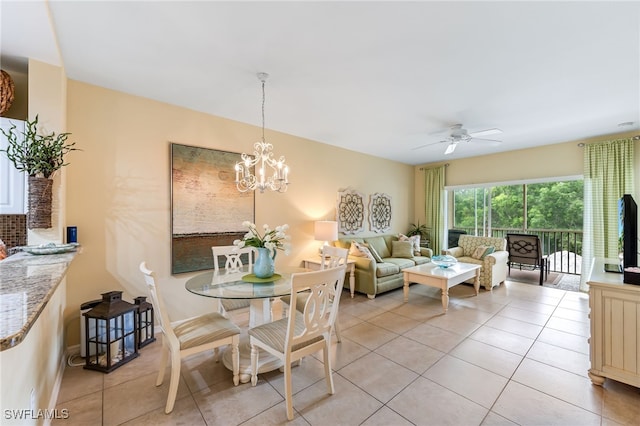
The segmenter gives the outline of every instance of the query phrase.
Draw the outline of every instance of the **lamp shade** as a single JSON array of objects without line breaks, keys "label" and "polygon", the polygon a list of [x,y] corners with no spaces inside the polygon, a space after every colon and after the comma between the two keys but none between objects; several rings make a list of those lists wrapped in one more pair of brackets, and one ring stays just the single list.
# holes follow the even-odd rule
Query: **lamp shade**
[{"label": "lamp shade", "polygon": [[338,239],[338,223],[335,221],[316,221],[314,227],[314,236],[315,240],[324,241],[334,241]]}]

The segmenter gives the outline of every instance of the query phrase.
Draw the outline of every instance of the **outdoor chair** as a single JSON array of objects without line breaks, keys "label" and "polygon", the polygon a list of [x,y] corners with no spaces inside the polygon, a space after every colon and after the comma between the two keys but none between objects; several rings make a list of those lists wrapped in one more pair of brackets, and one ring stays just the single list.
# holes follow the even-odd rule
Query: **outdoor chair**
[{"label": "outdoor chair", "polygon": [[543,285],[543,282],[546,281],[548,274],[548,266],[546,256],[542,256],[542,247],[540,242],[540,238],[536,235],[526,234],[506,234],[507,244],[507,249],[509,253],[508,266],[509,274],[512,265],[517,265],[521,270],[523,265],[529,266],[534,270],[539,267],[540,272],[539,285]]}]

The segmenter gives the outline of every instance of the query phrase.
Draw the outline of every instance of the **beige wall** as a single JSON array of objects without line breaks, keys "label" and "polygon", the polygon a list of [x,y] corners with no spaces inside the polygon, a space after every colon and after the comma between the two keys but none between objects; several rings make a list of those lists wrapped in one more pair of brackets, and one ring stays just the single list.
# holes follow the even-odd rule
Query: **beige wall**
[{"label": "beige wall", "polygon": [[[64,357],[66,346],[64,338],[64,314],[67,296],[65,279],[63,279],[23,341],[13,348],[0,352],[1,387],[0,392],[3,415],[3,424],[43,424],[42,420],[37,421],[33,419],[23,420],[8,419],[4,417],[4,409],[40,409],[53,408],[56,400],[50,400],[56,395],[64,365]],[[57,133],[65,130],[66,110],[66,77],[63,69],[36,61],[30,60],[28,81],[29,89],[29,118],[33,119],[37,113],[40,117],[39,129]],[[54,180],[52,229],[29,231],[28,240],[29,244],[36,244],[46,241],[61,241],[65,212],[65,195],[64,172],[58,173]],[[32,407],[31,389],[34,393]]]},{"label": "beige wall", "polygon": [[[39,118],[38,131],[47,134],[53,132],[57,134],[66,131],[66,107],[67,81],[64,69],[34,60],[29,60],[29,119],[34,120],[37,114]],[[65,206],[66,188],[65,184],[66,168],[63,167],[54,174],[52,213],[52,228],[46,229],[28,230],[28,244],[33,245],[52,241],[57,242],[63,242],[63,231],[65,227]]]},{"label": "beige wall", "polygon": [[[577,145],[581,143],[592,143],[621,138],[629,138],[635,136],[638,132],[628,132],[610,136],[575,141],[501,153],[449,161],[445,174],[446,186],[473,185],[492,183],[521,181],[583,175],[583,148]],[[425,220],[425,205],[424,174],[421,169],[435,166],[443,163],[432,163],[414,167],[415,201],[414,217],[423,224]],[[640,199],[640,141],[636,141],[634,146],[635,150],[635,186],[636,190],[635,199]]]},{"label": "beige wall", "polygon": [[[78,237],[83,252],[75,260],[68,275],[69,293],[66,317],[74,324],[69,329],[68,344],[77,343],[77,316],[80,303],[97,298],[104,291],[123,289],[127,298],[146,294],[138,265],[144,259],[155,270],[168,302],[170,314],[176,319],[211,309],[216,302],[187,293],[183,283],[194,274],[170,275],[170,185],[169,142],[237,152],[250,152],[261,133],[257,127],[73,81],[68,81],[68,128],[81,151],[73,152],[69,157],[71,165],[67,168],[67,223],[78,226]],[[291,168],[289,190],[285,193],[256,193],[256,223],[274,226],[285,223],[290,224],[293,249],[291,256],[277,255],[277,265],[299,265],[303,258],[316,255],[319,242],[313,240],[313,220],[334,218],[337,191],[349,186],[368,195],[378,191],[391,194],[393,204],[393,232],[405,231],[413,209],[413,167],[365,155],[281,133],[267,131],[266,139],[274,144],[276,155],[284,155]]]}]

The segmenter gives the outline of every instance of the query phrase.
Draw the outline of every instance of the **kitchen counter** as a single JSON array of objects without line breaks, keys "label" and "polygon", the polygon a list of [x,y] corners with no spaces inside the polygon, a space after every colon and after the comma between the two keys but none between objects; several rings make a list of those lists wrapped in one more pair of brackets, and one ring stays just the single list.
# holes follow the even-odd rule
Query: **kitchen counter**
[{"label": "kitchen counter", "polygon": [[19,253],[0,261],[0,352],[16,346],[23,341],[63,279],[72,260],[78,252],[67,252],[69,253],[46,255],[34,255],[26,253]]}]

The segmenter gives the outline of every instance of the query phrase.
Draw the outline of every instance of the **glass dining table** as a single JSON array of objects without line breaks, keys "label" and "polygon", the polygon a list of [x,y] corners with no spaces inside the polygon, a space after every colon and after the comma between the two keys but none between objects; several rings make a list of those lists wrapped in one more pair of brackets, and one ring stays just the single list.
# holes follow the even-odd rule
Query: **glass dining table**
[{"label": "glass dining table", "polygon": [[[310,271],[308,269],[291,267],[279,269],[277,274],[270,280],[260,280],[254,277],[247,265],[237,270],[230,271],[223,269],[216,271],[208,271],[194,276],[186,281],[185,287],[189,292],[201,296],[222,299],[249,300],[250,304],[249,319],[249,328],[281,318],[282,314],[282,304],[280,297],[290,295],[291,291],[291,277],[293,273]],[[251,372],[251,363],[250,356],[251,350],[247,333],[243,330],[240,340],[240,382],[245,383],[250,380]],[[259,357],[258,373],[262,373],[280,368],[282,364],[278,359],[261,350]],[[222,359],[225,366],[231,371],[232,367],[231,350],[225,350]]]}]

